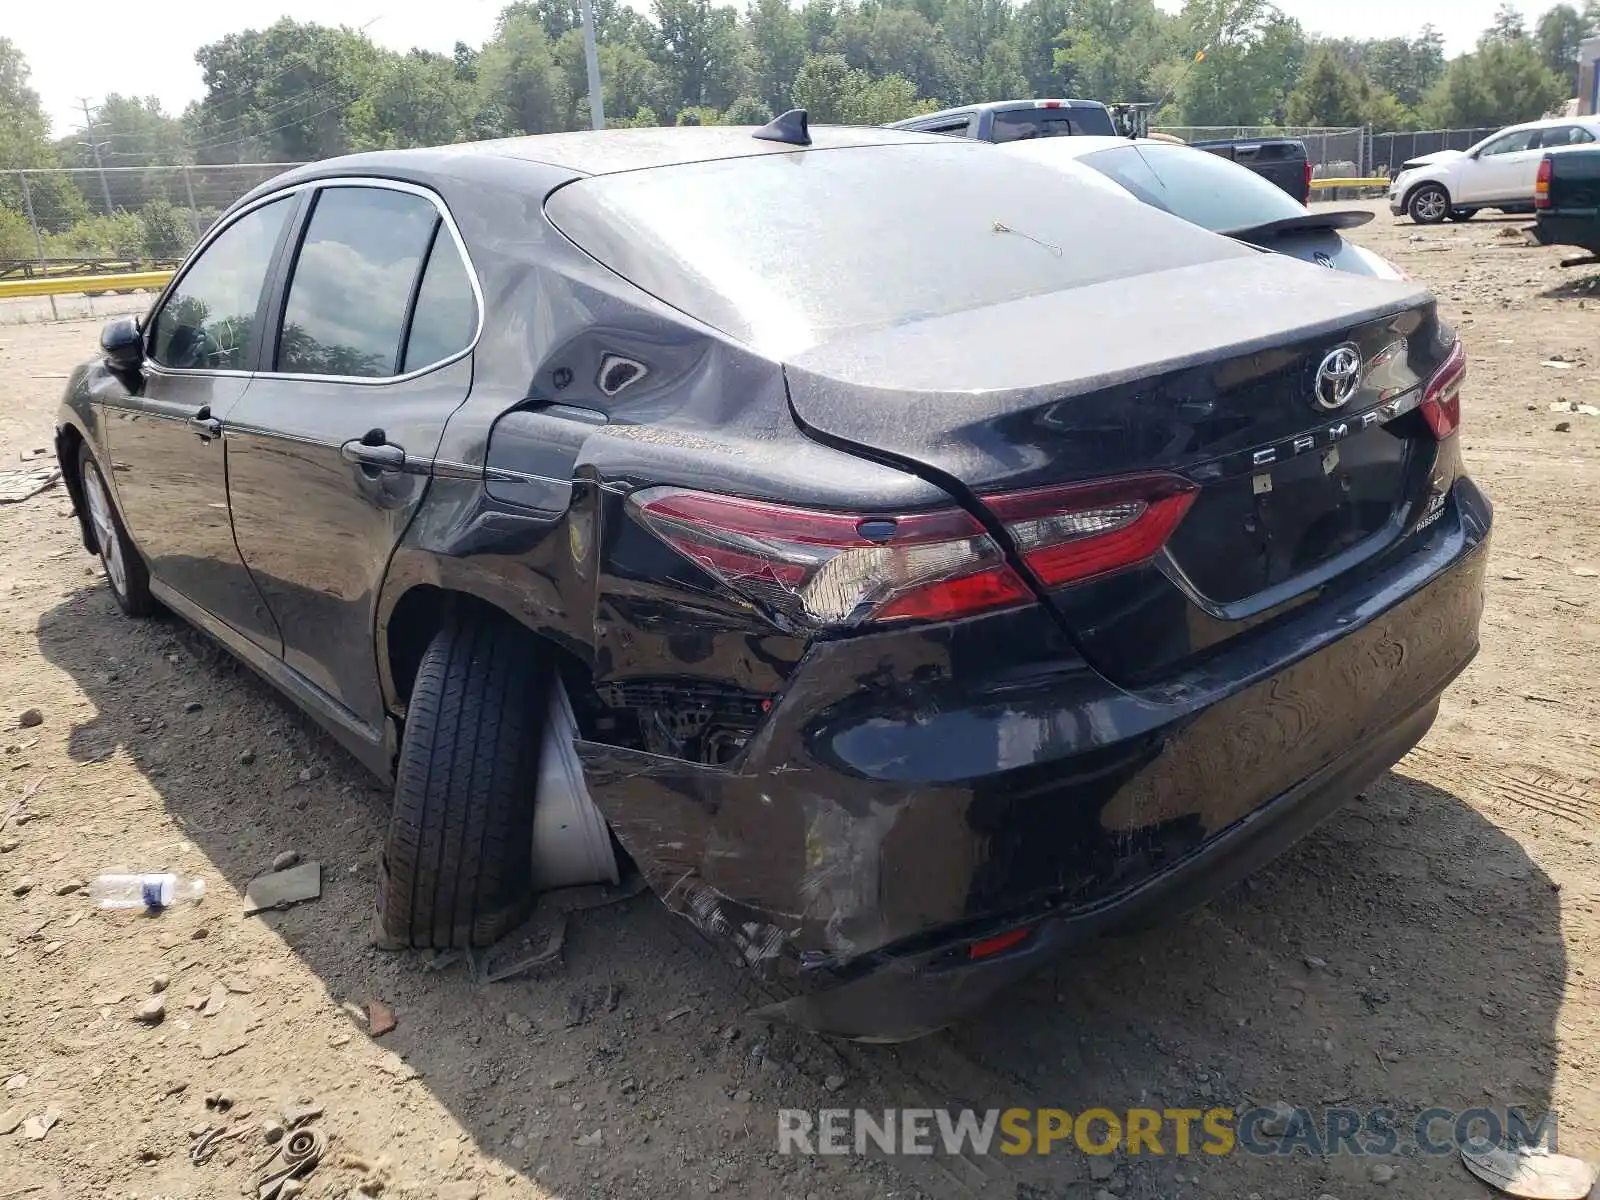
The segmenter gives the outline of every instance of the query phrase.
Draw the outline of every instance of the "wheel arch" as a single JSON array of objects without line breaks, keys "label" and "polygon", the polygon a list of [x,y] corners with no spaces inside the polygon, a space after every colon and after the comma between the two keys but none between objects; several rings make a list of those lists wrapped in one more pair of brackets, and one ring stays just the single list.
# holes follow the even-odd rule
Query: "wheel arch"
[{"label": "wheel arch", "polygon": [[56,457],[62,480],[73,506],[84,548],[91,554],[98,554],[98,543],[89,520],[79,467],[81,448],[88,444],[88,439],[74,421],[64,421],[57,428],[55,436]]},{"label": "wheel arch", "polygon": [[476,618],[513,622],[556,657],[556,668],[570,690],[592,689],[592,672],[586,657],[566,638],[515,603],[488,582],[452,574],[450,578],[410,578],[386,592],[375,641],[382,692],[389,711],[402,720],[423,658],[434,637],[451,622]]},{"label": "wheel arch", "polygon": [[1409,213],[1412,200],[1418,191],[1426,187],[1433,186],[1437,187],[1445,193],[1448,207],[1455,207],[1455,201],[1449,186],[1445,181],[1435,178],[1428,178],[1413,183],[1407,190],[1402,201],[1402,211]]}]

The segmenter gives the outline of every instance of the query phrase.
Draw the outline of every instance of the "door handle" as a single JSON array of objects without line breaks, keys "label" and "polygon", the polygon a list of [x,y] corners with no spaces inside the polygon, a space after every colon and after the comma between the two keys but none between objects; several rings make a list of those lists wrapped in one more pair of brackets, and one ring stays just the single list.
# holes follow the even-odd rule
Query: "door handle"
[{"label": "door handle", "polygon": [[204,440],[209,440],[219,437],[222,432],[222,422],[218,419],[211,416],[209,407],[204,407],[193,417],[189,420],[188,424],[191,431]]},{"label": "door handle", "polygon": [[365,440],[352,440],[343,444],[340,450],[341,456],[346,462],[387,471],[403,470],[406,462],[406,454],[402,447],[388,443],[372,443]]}]

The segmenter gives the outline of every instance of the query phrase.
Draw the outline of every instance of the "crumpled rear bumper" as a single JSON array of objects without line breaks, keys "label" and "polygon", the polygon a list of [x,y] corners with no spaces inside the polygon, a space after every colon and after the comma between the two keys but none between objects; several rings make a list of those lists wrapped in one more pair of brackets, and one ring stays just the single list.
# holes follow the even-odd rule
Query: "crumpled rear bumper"
[{"label": "crumpled rear bumper", "polygon": [[982,1006],[1000,990],[1034,972],[1070,948],[1096,936],[1166,921],[1187,911],[1238,882],[1289,848],[1419,742],[1433,723],[1438,704],[1436,698],[1379,737],[1362,744],[1214,838],[1180,864],[1111,899],[1084,908],[1045,912],[1012,928],[1028,930],[1025,939],[1001,954],[975,961],[967,953],[970,941],[906,956],[884,958],[874,969],[837,987],[798,996],[757,1011],[754,1016],[791,1023],[844,1038],[870,1042],[900,1042],[932,1033]]},{"label": "crumpled rear bumper", "polygon": [[[1345,592],[1285,614],[1178,676],[1133,691],[1112,685],[1087,666],[1040,610],[815,645],[732,770],[580,742],[589,793],[664,903],[790,995],[764,1014],[855,1039],[904,1040],[943,1026],[1074,941],[1130,923],[1157,920],[1200,902],[1280,852],[1407,751],[1427,731],[1442,691],[1476,654],[1491,515],[1487,499],[1464,477],[1440,517],[1395,564]],[[1026,926],[1022,942],[975,962],[971,945]]]}]

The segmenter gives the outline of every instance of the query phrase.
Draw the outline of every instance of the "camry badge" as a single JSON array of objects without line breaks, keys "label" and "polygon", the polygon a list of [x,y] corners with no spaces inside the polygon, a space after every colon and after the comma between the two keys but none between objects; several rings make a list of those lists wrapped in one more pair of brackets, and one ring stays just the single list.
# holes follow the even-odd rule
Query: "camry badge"
[{"label": "camry badge", "polygon": [[1314,397],[1318,406],[1327,410],[1335,410],[1344,406],[1355,392],[1360,379],[1362,360],[1358,349],[1353,343],[1344,343],[1328,352],[1318,365],[1314,386]]}]

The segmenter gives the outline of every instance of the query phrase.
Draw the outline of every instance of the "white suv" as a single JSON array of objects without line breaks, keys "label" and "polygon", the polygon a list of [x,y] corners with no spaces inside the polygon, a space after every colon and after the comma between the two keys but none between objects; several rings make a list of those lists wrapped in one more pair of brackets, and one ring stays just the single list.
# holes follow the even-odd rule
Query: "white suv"
[{"label": "white suv", "polygon": [[1406,214],[1419,224],[1435,224],[1446,219],[1467,220],[1482,208],[1532,212],[1537,171],[1545,152],[1600,141],[1600,116],[1543,120],[1506,127],[1465,151],[1444,150],[1408,160],[1391,183],[1388,196],[1390,209],[1396,215]]}]

